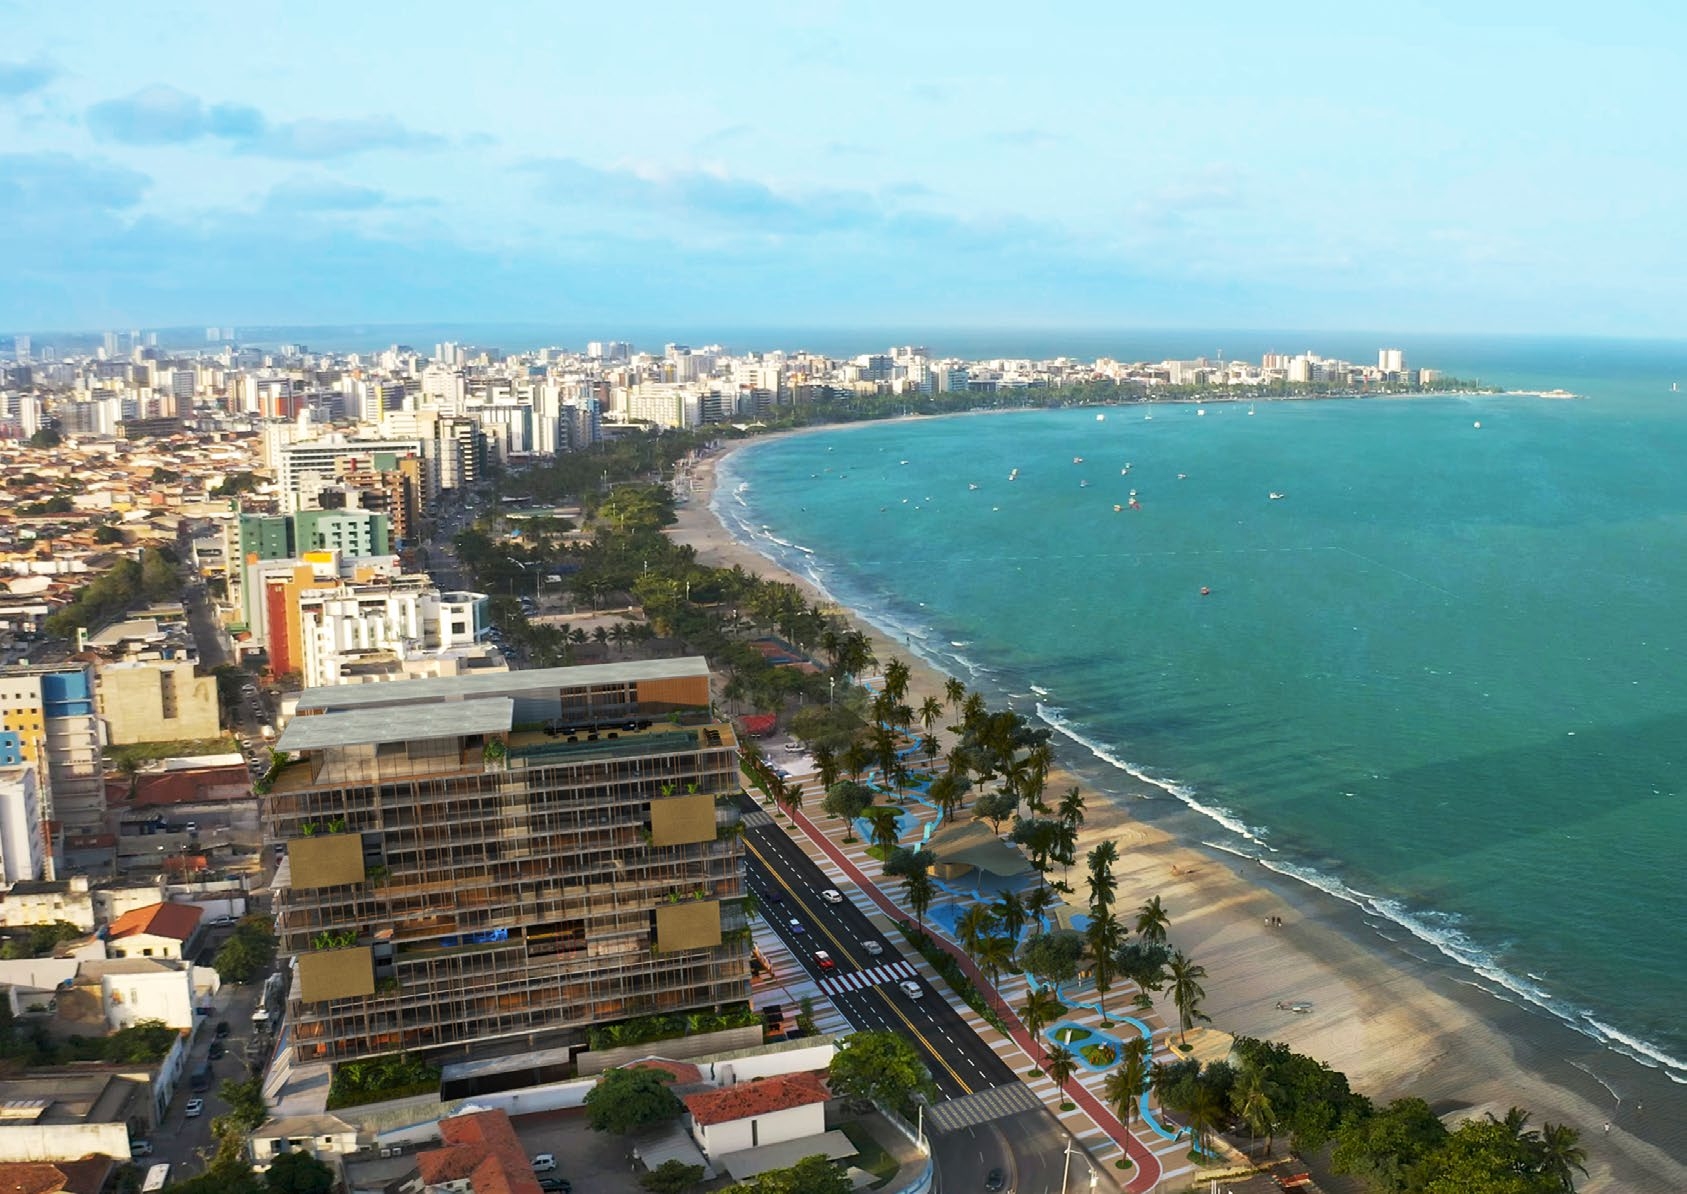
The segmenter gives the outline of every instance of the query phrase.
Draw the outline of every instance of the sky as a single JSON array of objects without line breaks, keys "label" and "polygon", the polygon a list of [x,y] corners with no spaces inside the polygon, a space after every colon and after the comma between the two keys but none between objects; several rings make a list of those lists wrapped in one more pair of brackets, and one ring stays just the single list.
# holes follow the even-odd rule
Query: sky
[{"label": "sky", "polygon": [[713,326],[1247,327],[1678,337],[1687,326],[1687,129],[1680,117],[1687,7],[1663,2],[1274,3],[922,3],[680,4],[181,2],[54,4],[0,0],[0,330],[421,321],[619,323],[706,320]]}]

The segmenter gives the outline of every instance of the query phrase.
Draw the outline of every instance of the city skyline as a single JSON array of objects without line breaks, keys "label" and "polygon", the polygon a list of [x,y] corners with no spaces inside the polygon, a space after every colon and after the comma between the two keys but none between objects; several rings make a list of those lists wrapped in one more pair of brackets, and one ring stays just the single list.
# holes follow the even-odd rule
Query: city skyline
[{"label": "city skyline", "polygon": [[1366,14],[1308,5],[1263,14],[1235,4],[1194,17],[1071,7],[1031,24],[1011,10],[946,7],[823,15],[694,13],[675,5],[579,15],[511,5],[448,38],[462,11],[441,5],[347,11],[301,6],[270,14],[259,44],[203,4],[101,14],[2,5],[12,37],[0,65],[0,243],[14,283],[0,299],[0,327],[28,330],[184,325],[500,320],[838,325],[1280,327],[1669,336],[1682,324],[1672,162],[1681,134],[1663,115],[1682,17],[1619,3],[1595,31],[1564,5]]}]

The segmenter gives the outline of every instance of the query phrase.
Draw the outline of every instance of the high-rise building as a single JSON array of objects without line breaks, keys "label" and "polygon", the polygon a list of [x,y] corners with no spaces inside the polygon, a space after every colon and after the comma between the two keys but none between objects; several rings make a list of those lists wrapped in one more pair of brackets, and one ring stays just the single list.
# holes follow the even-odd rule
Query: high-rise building
[{"label": "high-rise building", "polygon": [[31,766],[0,767],[0,878],[10,885],[42,878],[45,858],[43,825],[37,771]]},{"label": "high-rise building", "polygon": [[1403,349],[1385,348],[1379,351],[1379,370],[1385,373],[1399,374],[1405,370]]},{"label": "high-rise building", "polygon": [[43,801],[49,816],[70,828],[101,832],[104,826],[103,762],[104,730],[96,709],[94,669],[92,663],[66,663],[57,665],[13,666],[0,669],[0,756],[13,757],[41,768],[45,790]]},{"label": "high-rise building", "polygon": [[31,338],[27,335],[16,335],[14,339],[14,353],[16,360],[23,364],[31,360]]},{"label": "high-rise building", "polygon": [[711,721],[708,669],[701,657],[308,689],[276,746],[299,757],[272,777],[260,799],[264,831],[286,854],[273,882],[282,953],[293,959],[297,978],[289,997],[290,1044],[295,1062],[342,1062],[403,1051],[474,1061],[521,1051],[582,1043],[588,1026],[639,1016],[713,1007],[748,998],[749,952],[737,810],[728,798],[739,790],[737,745],[729,726]]}]

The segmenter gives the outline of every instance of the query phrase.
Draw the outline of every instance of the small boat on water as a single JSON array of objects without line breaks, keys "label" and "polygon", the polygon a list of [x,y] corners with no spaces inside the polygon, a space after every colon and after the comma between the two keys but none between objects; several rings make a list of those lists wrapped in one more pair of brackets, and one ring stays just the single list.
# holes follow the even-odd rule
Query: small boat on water
[{"label": "small boat on water", "polygon": [[1124,508],[1121,504],[1115,504],[1113,507],[1114,512],[1122,512]]},{"label": "small boat on water", "polygon": [[1075,465],[1080,465],[1085,462],[1083,456],[1074,456],[1072,463]]},{"label": "small boat on water", "polygon": [[1287,494],[1273,491],[1269,493],[1269,500],[1275,501],[1284,499]]},{"label": "small boat on water", "polygon": [[1090,484],[1088,480],[1080,480],[1080,488],[1087,488]]},{"label": "small boat on water", "polygon": [[1137,490],[1133,488],[1130,491],[1128,496],[1133,499],[1137,497]]},{"label": "small boat on water", "polygon": [[968,486],[969,491],[976,491],[981,487],[976,483],[969,483]]},{"label": "small boat on water", "polygon": [[1187,478],[1187,473],[1177,473],[1177,480],[1182,480]]},{"label": "small boat on water", "polygon": [[1013,468],[1008,477],[1009,482],[1017,479],[1020,471],[1018,468]]},{"label": "small boat on water", "polygon": [[899,465],[905,466],[910,463],[908,459],[903,459],[899,461]]}]

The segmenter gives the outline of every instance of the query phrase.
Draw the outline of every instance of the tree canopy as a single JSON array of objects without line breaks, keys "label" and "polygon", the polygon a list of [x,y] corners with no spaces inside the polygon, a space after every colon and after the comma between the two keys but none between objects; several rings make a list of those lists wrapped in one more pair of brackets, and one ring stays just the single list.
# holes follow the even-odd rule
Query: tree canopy
[{"label": "tree canopy", "polygon": [[650,1068],[627,1069],[614,1068],[605,1072],[583,1101],[593,1130],[624,1134],[640,1128],[668,1121],[678,1116],[684,1108],[667,1084],[673,1080],[670,1074]]},{"label": "tree canopy", "polygon": [[787,1169],[765,1171],[744,1182],[727,1187],[719,1194],[852,1194],[853,1186],[844,1171],[821,1154],[805,1158]]},{"label": "tree canopy", "polygon": [[900,1035],[887,1031],[855,1032],[841,1042],[830,1064],[828,1075],[831,1089],[835,1094],[882,1104],[902,1113],[911,1112],[915,1095],[934,1097],[936,1092],[929,1073],[913,1047]]},{"label": "tree canopy", "polygon": [[231,935],[213,958],[213,965],[222,981],[240,983],[251,982],[267,974],[274,961],[277,945],[272,923],[263,915],[246,916],[240,921]]}]

